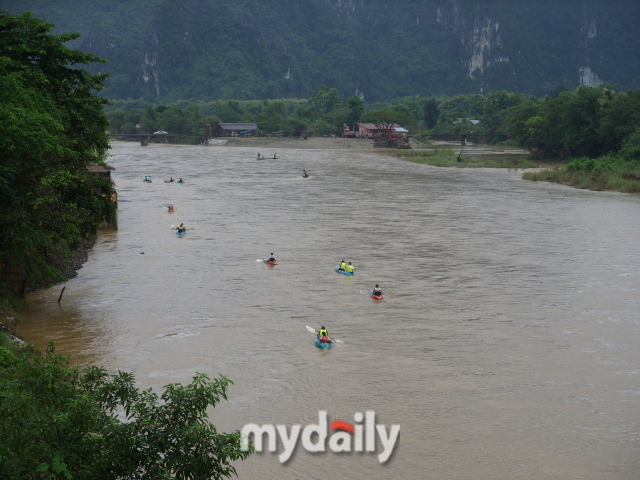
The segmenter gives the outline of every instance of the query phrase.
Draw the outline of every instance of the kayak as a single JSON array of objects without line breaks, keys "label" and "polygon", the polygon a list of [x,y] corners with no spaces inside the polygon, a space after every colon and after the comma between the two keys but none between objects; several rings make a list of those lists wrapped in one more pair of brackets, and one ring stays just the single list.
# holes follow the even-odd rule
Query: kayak
[{"label": "kayak", "polygon": [[170,181],[164,180],[164,183],[177,183],[177,182],[169,180]]},{"label": "kayak", "polygon": [[376,300],[382,300],[384,298],[382,294],[378,295],[375,295],[373,290],[371,290],[370,293],[371,298],[372,298]]},{"label": "kayak", "polygon": [[168,213],[173,213],[176,211],[174,210],[168,210]]},{"label": "kayak", "polygon": [[262,261],[268,265],[276,265],[278,264],[277,261],[273,262],[268,261],[268,259],[263,259],[264,260]]},{"label": "kayak", "polygon": [[316,336],[315,343],[316,347],[323,349],[328,349],[332,348],[333,343],[331,342],[324,342],[320,341],[320,337],[318,336]]},{"label": "kayak", "polygon": [[308,175],[302,175],[302,178],[307,178],[310,176]]},{"label": "kayak", "polygon": [[178,181],[174,183],[183,184],[186,182],[182,181]]},{"label": "kayak", "polygon": [[152,183],[152,177],[148,177],[148,179],[142,180],[146,183]]},{"label": "kayak", "polygon": [[344,270],[340,270],[339,267],[339,265],[335,265],[335,270],[336,272],[344,275],[351,276],[355,275],[355,272],[353,272],[351,273]]},{"label": "kayak", "polygon": [[176,231],[176,235],[185,235],[187,233],[186,230],[182,232]]}]

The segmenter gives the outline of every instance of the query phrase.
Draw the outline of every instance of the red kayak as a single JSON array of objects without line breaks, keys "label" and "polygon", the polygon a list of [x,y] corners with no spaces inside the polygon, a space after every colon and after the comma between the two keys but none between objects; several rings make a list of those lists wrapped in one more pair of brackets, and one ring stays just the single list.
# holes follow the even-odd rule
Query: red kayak
[{"label": "red kayak", "polygon": [[371,298],[375,299],[376,300],[381,300],[383,299],[383,295],[382,294],[378,295],[375,295],[372,290],[370,293]]},{"label": "red kayak", "polygon": [[267,259],[263,259],[263,262],[267,264],[268,265],[276,265],[278,264],[277,261],[268,261]]}]

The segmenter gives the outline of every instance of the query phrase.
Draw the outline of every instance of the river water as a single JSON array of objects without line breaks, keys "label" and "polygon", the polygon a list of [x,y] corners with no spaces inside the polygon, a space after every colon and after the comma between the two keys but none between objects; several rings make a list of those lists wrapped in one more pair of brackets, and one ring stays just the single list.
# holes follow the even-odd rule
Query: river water
[{"label": "river water", "polygon": [[[283,149],[278,160],[255,161],[257,150],[248,148],[114,144],[111,161],[119,195],[120,231],[102,233],[78,277],[67,282],[61,305],[56,304],[60,285],[29,296],[31,320],[20,329],[27,341],[56,340],[59,353],[71,354],[74,361],[134,372],[140,387],[159,389],[170,382],[188,383],[195,372],[227,375],[234,383],[228,400],[212,410],[212,420],[220,430],[231,431],[251,422],[291,425],[317,423],[319,410],[327,410],[329,418],[353,422],[355,412],[375,411],[377,423],[402,426],[392,458],[382,466],[374,453],[308,453],[299,445],[292,459],[283,466],[275,453],[260,453],[237,465],[240,479],[570,479],[639,479],[640,463],[640,196],[577,190],[558,185],[522,181],[520,172],[474,169],[442,169],[360,151]],[[327,351],[317,349],[305,327],[322,325],[345,344]],[[354,278],[336,274],[332,265],[343,258],[358,266]],[[386,297],[376,303],[366,293],[378,282]],[[257,261],[272,252],[282,261],[273,269]],[[194,229],[179,238],[169,226],[182,222]],[[185,185],[162,183],[169,175],[185,177]],[[141,182],[146,173],[155,176],[152,185]],[[163,205],[174,203],[177,212],[169,215]],[[312,177],[301,179],[301,169],[305,167]]]}]

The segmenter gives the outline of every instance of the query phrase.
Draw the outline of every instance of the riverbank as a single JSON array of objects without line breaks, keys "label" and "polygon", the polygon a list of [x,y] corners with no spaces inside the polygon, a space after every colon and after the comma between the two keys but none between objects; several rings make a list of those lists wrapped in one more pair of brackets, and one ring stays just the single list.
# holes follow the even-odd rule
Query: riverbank
[{"label": "riverbank", "polygon": [[396,157],[417,163],[426,164],[439,167],[472,168],[507,168],[524,169],[535,168],[540,165],[530,157],[529,152],[517,148],[488,145],[474,145],[458,146],[449,142],[436,142],[428,148],[424,148],[405,151],[398,151],[393,153]]},{"label": "riverbank", "polygon": [[50,280],[37,281],[27,286],[26,293],[31,293],[66,281],[77,276],[79,271],[87,260],[89,251],[93,248],[97,237],[95,236],[83,240],[77,249],[68,253],[62,248],[52,249],[48,254],[46,262],[49,266],[58,270],[64,279],[57,281],[48,281]]},{"label": "riverbank", "polygon": [[523,174],[523,179],[533,181],[544,181],[557,183],[577,188],[598,191],[616,191],[624,193],[640,193],[640,168],[621,170],[593,170],[571,171],[565,166],[560,166],[552,169],[547,169],[536,172],[527,172]]},{"label": "riverbank", "polygon": [[19,336],[17,332],[18,324],[19,326],[18,316],[16,309],[17,302],[11,298],[8,297],[0,299],[0,347],[5,343],[4,337],[8,341],[21,346],[27,345]]},{"label": "riverbank", "polygon": [[[337,149],[360,150],[374,150],[373,140],[369,139],[338,138],[326,137],[312,137],[305,139],[298,137],[219,137],[215,140],[227,140],[225,147],[233,147],[256,148],[258,152],[267,157],[273,157],[274,150],[289,149]],[[112,140],[111,143],[133,143],[120,140]],[[175,146],[184,144],[169,144]],[[217,148],[214,146],[208,148]]]}]

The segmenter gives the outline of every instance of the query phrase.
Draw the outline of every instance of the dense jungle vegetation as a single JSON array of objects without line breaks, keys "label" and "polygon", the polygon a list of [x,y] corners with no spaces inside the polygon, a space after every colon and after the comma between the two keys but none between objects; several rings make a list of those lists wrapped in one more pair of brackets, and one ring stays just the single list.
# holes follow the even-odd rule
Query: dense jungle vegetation
[{"label": "dense jungle vegetation", "polygon": [[29,284],[62,279],[62,274],[47,262],[48,254],[55,250],[66,252],[74,249],[89,235],[94,234],[100,221],[113,213],[113,203],[110,199],[113,187],[110,179],[87,172],[87,165],[103,165],[109,141],[105,132],[109,125],[103,109],[108,101],[91,93],[102,89],[105,75],[93,75],[72,66],[101,61],[98,57],[67,48],[64,43],[77,38],[77,34],[50,35],[51,25],[28,15],[13,16],[0,13],[0,121],[3,125],[0,141],[0,200],[4,207],[0,213],[0,265],[16,265],[25,267]]},{"label": "dense jungle vegetation", "polygon": [[[52,343],[43,354],[31,346],[16,346],[0,322],[0,479],[95,479],[224,478],[236,474],[230,461],[247,458],[251,451],[240,451],[240,432],[220,433],[207,419],[207,409],[225,399],[230,381],[223,377],[212,381],[198,373],[189,386],[167,385],[162,395],[137,389],[133,375],[123,372],[110,375],[102,368],[91,366],[82,370],[70,366],[68,357],[56,355]],[[108,101],[94,94],[102,88],[105,75],[92,75],[78,66],[101,61],[98,57],[68,48],[63,44],[77,38],[77,34],[50,35],[52,25],[26,14],[13,16],[0,11],[0,119],[3,133],[0,137],[0,198],[4,207],[0,213],[0,264],[18,265],[26,268],[29,281],[61,279],[61,272],[48,265],[47,252],[53,249],[73,249],[87,236],[95,233],[97,224],[113,210],[111,179],[87,172],[87,165],[103,165],[109,141],[105,132],[108,124],[103,108]],[[0,312],[3,322],[14,317],[9,289],[0,281]]]},{"label": "dense jungle vegetation", "polygon": [[54,23],[61,32],[76,31],[83,35],[71,46],[109,60],[108,67],[98,64],[88,67],[91,73],[111,72],[103,95],[111,99],[142,99],[165,105],[182,100],[205,101],[228,99],[309,98],[318,86],[327,85],[337,89],[341,96],[362,95],[366,103],[383,102],[412,95],[432,96],[507,91],[543,96],[562,83],[572,90],[580,84],[616,83],[623,90],[639,88],[640,68],[640,3],[634,0],[533,0],[514,2],[499,0],[403,0],[394,2],[373,0],[187,0],[178,2],[171,0],[0,0],[0,7],[17,14],[27,10]]}]

